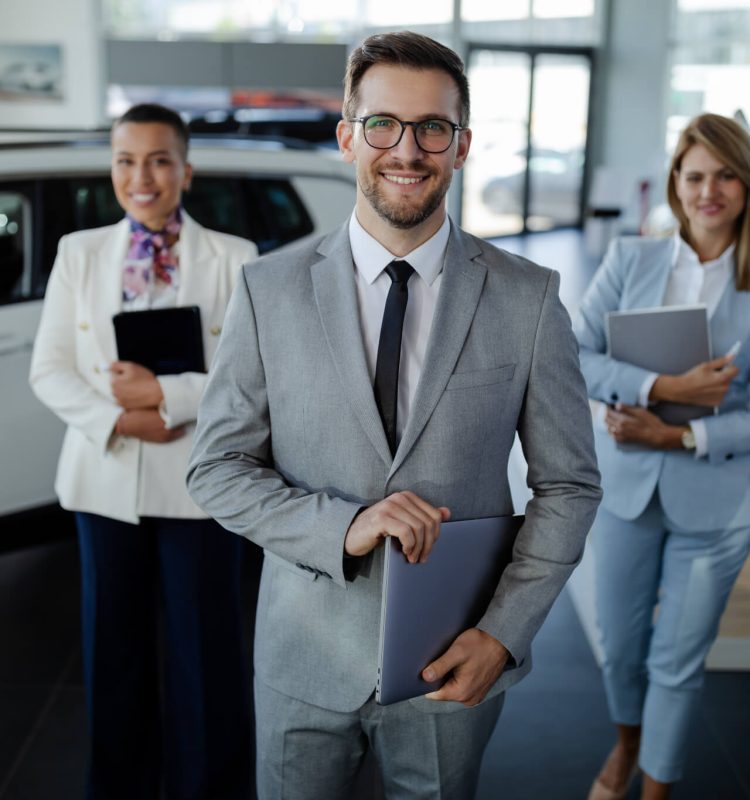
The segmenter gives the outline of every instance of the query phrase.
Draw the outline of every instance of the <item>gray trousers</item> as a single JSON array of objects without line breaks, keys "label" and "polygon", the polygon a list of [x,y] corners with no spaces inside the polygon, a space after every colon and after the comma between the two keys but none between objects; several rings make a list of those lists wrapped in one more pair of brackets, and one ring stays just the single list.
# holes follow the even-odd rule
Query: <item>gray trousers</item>
[{"label": "gray trousers", "polygon": [[373,695],[360,709],[347,713],[327,710],[278,693],[255,678],[255,704],[257,735],[257,788],[259,800],[351,800],[355,777],[370,747],[378,763],[387,800],[470,800],[474,797],[483,753],[502,709],[504,695],[500,694],[476,707],[452,713],[430,714],[415,709],[408,701],[387,706],[376,705]]}]

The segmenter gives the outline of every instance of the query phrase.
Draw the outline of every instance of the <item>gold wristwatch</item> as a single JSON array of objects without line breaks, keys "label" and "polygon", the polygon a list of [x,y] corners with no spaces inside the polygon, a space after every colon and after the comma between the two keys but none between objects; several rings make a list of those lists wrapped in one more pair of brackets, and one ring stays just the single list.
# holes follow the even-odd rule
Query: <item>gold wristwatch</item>
[{"label": "gold wristwatch", "polygon": [[681,442],[683,449],[688,450],[696,450],[696,441],[694,433],[692,429],[688,429],[681,434]]}]

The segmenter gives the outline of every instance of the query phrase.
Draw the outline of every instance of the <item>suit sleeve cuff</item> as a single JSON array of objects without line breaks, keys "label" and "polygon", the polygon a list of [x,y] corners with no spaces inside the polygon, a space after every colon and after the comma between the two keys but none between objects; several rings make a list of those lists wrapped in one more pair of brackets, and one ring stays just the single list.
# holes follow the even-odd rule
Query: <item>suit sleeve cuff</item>
[{"label": "suit sleeve cuff", "polygon": [[694,419],[689,424],[695,438],[696,447],[695,452],[695,457],[704,457],[708,455],[708,436],[706,426],[702,419]]},{"label": "suit sleeve cuff", "polygon": [[639,391],[638,400],[638,404],[647,409],[649,405],[649,395],[654,384],[658,377],[658,373],[650,373],[644,380]]}]

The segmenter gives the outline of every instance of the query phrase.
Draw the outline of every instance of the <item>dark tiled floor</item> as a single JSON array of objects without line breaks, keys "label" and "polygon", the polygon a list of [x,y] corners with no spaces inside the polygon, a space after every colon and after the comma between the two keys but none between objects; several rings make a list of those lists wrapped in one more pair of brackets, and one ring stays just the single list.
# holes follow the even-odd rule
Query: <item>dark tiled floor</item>
[{"label": "dark tiled floor", "polygon": [[[80,673],[78,614],[78,567],[75,541],[67,540],[0,555],[0,739],[0,800],[77,800],[83,797],[83,778],[87,741],[84,697]],[[599,673],[566,592],[559,598],[535,643],[532,675],[511,691],[485,757],[478,795],[479,800],[584,800],[591,780],[611,745],[611,735]],[[692,734],[690,766],[685,781],[675,790],[674,800],[750,800],[750,674],[709,674],[699,719]],[[256,552],[250,545],[245,591],[248,637],[251,632],[258,561]],[[358,800],[378,797],[378,792],[366,781]]]}]

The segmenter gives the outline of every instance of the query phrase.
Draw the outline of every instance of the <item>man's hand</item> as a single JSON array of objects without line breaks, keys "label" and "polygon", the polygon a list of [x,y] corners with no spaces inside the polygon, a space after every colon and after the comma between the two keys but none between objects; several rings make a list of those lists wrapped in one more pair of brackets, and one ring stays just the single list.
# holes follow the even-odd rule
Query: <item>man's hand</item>
[{"label": "man's hand", "polygon": [[156,409],[136,409],[124,411],[118,419],[115,428],[115,434],[134,437],[144,441],[158,443],[168,443],[181,437],[184,433],[184,427],[167,429],[163,420]]},{"label": "man's hand", "polygon": [[344,546],[346,554],[352,556],[362,556],[373,550],[386,536],[393,536],[401,542],[402,549],[410,563],[425,562],[439,533],[440,523],[450,518],[450,510],[446,507],[434,507],[409,490],[393,494],[361,512],[352,522],[346,535]]},{"label": "man's hand", "polygon": [[695,405],[718,406],[722,402],[731,382],[740,370],[731,363],[736,354],[729,354],[700,364],[680,375],[660,375],[653,384],[649,397],[652,401],[664,401],[685,403]]},{"label": "man's hand", "polygon": [[509,658],[509,652],[497,639],[476,628],[472,628],[459,635],[444,654],[425,668],[422,673],[424,680],[431,682],[441,679],[450,672],[452,673],[445,684],[437,691],[425,695],[428,699],[457,701],[471,707],[482,701],[490,689],[500,676]]},{"label": "man's hand", "polygon": [[608,407],[605,417],[605,423],[612,438],[619,443],[637,443],[656,449],[681,449],[681,433],[689,428],[685,426],[676,426],[666,424],[655,414],[639,406],[630,406],[623,404],[617,404],[614,409]]},{"label": "man's hand", "polygon": [[134,362],[120,361],[114,361],[110,366],[112,392],[117,403],[125,410],[155,408],[163,401],[163,394],[158,380],[154,374],[145,367]]}]

